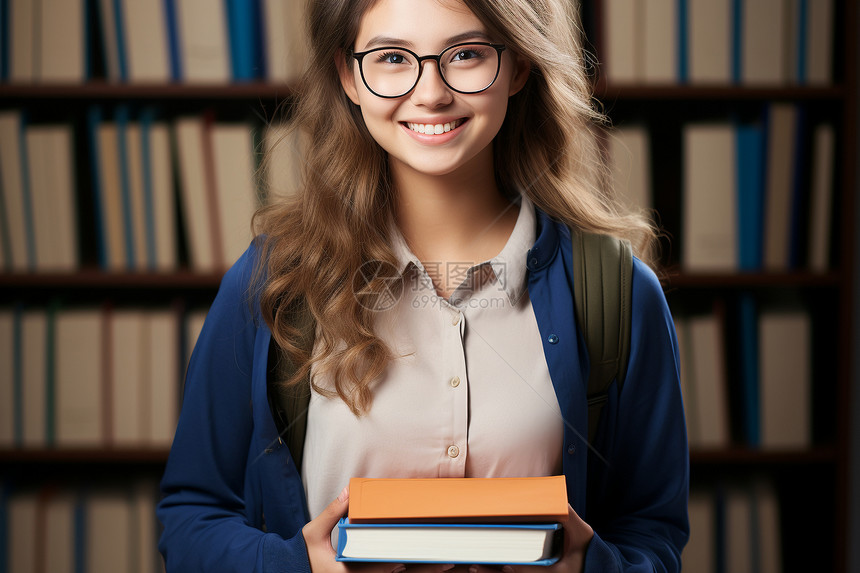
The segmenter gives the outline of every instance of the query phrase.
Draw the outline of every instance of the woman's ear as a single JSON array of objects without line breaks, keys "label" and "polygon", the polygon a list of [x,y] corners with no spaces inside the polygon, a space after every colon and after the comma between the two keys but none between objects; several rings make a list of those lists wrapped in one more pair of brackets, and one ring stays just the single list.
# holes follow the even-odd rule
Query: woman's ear
[{"label": "woman's ear", "polygon": [[514,69],[512,78],[509,89],[509,96],[512,96],[519,92],[524,86],[531,72],[531,62],[524,57],[518,54],[514,54]]},{"label": "woman's ear", "polygon": [[355,75],[352,66],[348,65],[345,53],[341,49],[335,57],[335,64],[337,68],[341,84],[344,91],[348,97],[354,104],[359,105],[358,95],[356,87]]}]

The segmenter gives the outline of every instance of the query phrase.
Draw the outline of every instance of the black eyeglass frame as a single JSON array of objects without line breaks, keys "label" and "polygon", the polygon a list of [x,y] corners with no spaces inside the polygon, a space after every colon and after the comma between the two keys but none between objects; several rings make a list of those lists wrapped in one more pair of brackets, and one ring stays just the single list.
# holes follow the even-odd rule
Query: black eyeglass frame
[{"label": "black eyeglass frame", "polygon": [[[495,82],[499,75],[501,64],[501,53],[506,49],[506,45],[484,42],[463,42],[446,47],[439,55],[430,55],[420,56],[411,50],[398,46],[386,46],[360,52],[349,51],[350,55],[358,62],[360,74],[364,84],[371,93],[378,97],[389,99],[394,99],[402,97],[414,90],[420,80],[424,68],[422,63],[427,60],[435,60],[440,77],[448,88],[460,94],[477,94],[489,89]],[[497,54],[497,69],[492,79],[488,85],[478,90],[470,91],[464,91],[454,88],[446,79],[441,67],[441,57],[451,50],[463,46],[487,46],[493,48]],[[396,50],[406,52],[415,57],[418,67],[418,74],[412,86],[401,94],[392,96],[379,94],[371,88],[365,77],[363,67],[363,58],[368,54],[386,50]]]}]

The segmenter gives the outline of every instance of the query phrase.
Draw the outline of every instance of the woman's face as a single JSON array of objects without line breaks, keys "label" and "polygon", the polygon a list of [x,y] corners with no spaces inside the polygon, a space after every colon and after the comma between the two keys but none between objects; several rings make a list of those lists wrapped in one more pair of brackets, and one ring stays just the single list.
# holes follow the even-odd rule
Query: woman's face
[{"label": "woman's face", "polygon": [[[498,77],[489,89],[475,94],[460,94],[444,84],[434,60],[423,60],[420,79],[413,90],[399,97],[388,99],[372,94],[362,79],[358,64],[353,60],[351,68],[340,61],[339,66],[343,88],[354,103],[360,106],[365,123],[372,136],[389,155],[391,168],[395,173],[406,174],[410,171],[433,175],[446,175],[477,166],[491,165],[492,156],[491,143],[503,123],[509,96],[520,90],[527,78],[529,65],[509,50],[502,51]],[[362,16],[354,46],[355,52],[393,46],[405,48],[421,56],[439,54],[451,45],[471,41],[496,43],[500,39],[490,37],[484,25],[460,0],[379,0]],[[364,65],[380,55],[370,54]]]}]

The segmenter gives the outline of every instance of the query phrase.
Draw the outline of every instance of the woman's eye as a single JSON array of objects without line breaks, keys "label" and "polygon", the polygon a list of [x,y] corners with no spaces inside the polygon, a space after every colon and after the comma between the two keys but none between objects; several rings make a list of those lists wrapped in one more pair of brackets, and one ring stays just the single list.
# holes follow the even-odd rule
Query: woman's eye
[{"label": "woman's eye", "polygon": [[474,50],[459,50],[454,54],[453,61],[461,61],[473,59],[481,57],[481,54]]},{"label": "woman's eye", "polygon": [[391,64],[401,64],[405,63],[406,58],[404,54],[397,52],[384,52],[379,55],[377,59],[378,63]]}]

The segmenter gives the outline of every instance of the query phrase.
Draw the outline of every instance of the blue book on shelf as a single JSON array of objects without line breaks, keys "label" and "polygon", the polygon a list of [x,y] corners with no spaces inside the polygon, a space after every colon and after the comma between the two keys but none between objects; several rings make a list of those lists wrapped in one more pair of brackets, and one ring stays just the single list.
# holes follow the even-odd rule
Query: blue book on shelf
[{"label": "blue book on shelf", "polygon": [[732,81],[737,84],[742,83],[743,41],[742,43],[743,31],[743,22],[742,17],[744,0],[732,0],[731,13],[732,36],[731,39],[731,67]]},{"label": "blue book on shelf", "polygon": [[9,78],[10,43],[9,39],[10,35],[9,18],[9,0],[0,0],[0,82],[6,82]]},{"label": "blue book on shelf", "polygon": [[788,32],[796,34],[796,63],[797,67],[796,72],[798,83],[803,84],[807,83],[808,79],[807,66],[808,24],[809,11],[808,0],[796,0],[795,10],[797,11],[796,16],[793,20],[796,26],[796,30],[791,30]]},{"label": "blue book on shelf", "polygon": [[126,45],[124,25],[123,26],[124,19],[122,13],[122,0],[112,0],[113,4],[113,12],[114,20],[113,25],[115,29],[117,48],[117,59],[120,79],[123,83],[128,81],[128,71],[126,51]]},{"label": "blue book on shelf", "polygon": [[563,530],[561,523],[473,524],[457,523],[451,524],[429,523],[395,523],[353,524],[346,518],[341,518],[338,524],[338,543],[336,559],[340,561],[363,561],[407,563],[411,562],[467,564],[550,565],[558,560],[562,545]]},{"label": "blue book on shelf", "polygon": [[737,124],[736,129],[736,183],[738,218],[738,258],[740,271],[752,271],[761,269],[763,262],[763,232],[765,181],[765,140],[763,128],[760,124]]},{"label": "blue book on shelf", "polygon": [[90,170],[92,181],[93,202],[95,211],[95,229],[98,261],[101,268],[106,269],[108,265],[108,258],[106,228],[106,215],[103,196],[103,186],[100,165],[101,157],[98,132],[102,119],[101,107],[93,106],[88,109],[87,116],[87,130],[90,159]]},{"label": "blue book on shelf", "polygon": [[744,293],[741,297],[739,303],[739,346],[741,369],[741,381],[744,434],[748,446],[753,448],[760,445],[760,401],[758,368],[759,364],[758,331],[758,320],[755,300],[750,293]]},{"label": "blue book on shelf", "polygon": [[231,73],[233,81],[239,82],[248,81],[254,79],[254,39],[253,35],[254,31],[253,20],[250,7],[251,3],[240,0],[224,0],[228,30],[231,66]]},{"label": "blue book on shelf", "polygon": [[133,200],[131,194],[127,138],[127,128],[129,120],[129,108],[125,105],[119,105],[115,111],[115,118],[117,130],[119,165],[122,203],[123,233],[126,262],[129,270],[136,268],[134,236]]},{"label": "blue book on shelf", "polygon": [[171,75],[173,81],[178,82],[182,81],[183,77],[179,31],[177,19],[177,12],[175,4],[175,0],[163,0],[164,4],[165,24],[167,34]]},{"label": "blue book on shelf", "polygon": [[677,11],[678,19],[677,26],[678,56],[677,69],[678,81],[681,85],[688,82],[689,78],[689,12],[687,4],[688,0],[677,0]]}]

